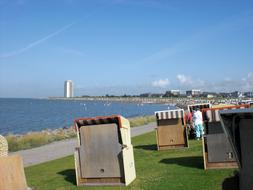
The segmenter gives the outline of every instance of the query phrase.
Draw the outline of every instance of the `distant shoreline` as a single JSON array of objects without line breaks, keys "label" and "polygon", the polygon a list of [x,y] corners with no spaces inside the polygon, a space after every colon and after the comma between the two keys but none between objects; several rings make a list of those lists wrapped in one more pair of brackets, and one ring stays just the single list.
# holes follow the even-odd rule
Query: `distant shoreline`
[{"label": "distant shoreline", "polygon": [[189,105],[199,103],[210,103],[215,105],[216,104],[232,104],[236,105],[241,103],[244,100],[248,100],[249,98],[243,99],[245,98],[215,98],[195,97],[190,98],[188,97],[129,97],[119,96],[115,97],[97,96],[90,96],[88,97],[75,97],[71,98],[57,97],[48,97],[47,99],[52,100],[56,100],[77,101],[95,101],[116,102],[136,103],[145,104],[168,104],[179,107],[179,108],[186,109],[187,105]]},{"label": "distant shoreline", "polygon": [[93,96],[95,97],[75,97],[71,98],[57,97],[48,97],[49,100],[70,100],[91,101],[106,101],[121,102],[125,102],[132,103],[130,102],[139,103],[147,103],[145,104],[152,103],[172,103],[177,99],[173,98],[158,98],[134,97],[99,97]]}]

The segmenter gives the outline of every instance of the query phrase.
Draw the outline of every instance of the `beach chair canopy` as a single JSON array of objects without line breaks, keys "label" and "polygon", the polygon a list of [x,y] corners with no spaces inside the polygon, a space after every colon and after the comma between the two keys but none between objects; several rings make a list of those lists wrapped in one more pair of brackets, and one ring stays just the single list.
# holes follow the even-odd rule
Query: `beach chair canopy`
[{"label": "beach chair canopy", "polygon": [[220,118],[219,113],[220,110],[226,110],[243,109],[248,108],[251,106],[248,104],[243,104],[245,105],[232,106],[228,106],[213,108],[206,108],[202,109],[203,116],[204,116],[203,118],[207,120],[209,122],[220,122]]},{"label": "beach chair canopy", "polygon": [[173,119],[184,118],[184,110],[182,109],[178,109],[174,110],[169,110],[159,111],[155,112],[155,113],[157,120]]},{"label": "beach chair canopy", "polygon": [[211,104],[209,103],[201,103],[203,104],[198,104],[188,105],[187,108],[188,106],[188,111],[191,112],[193,112],[193,110],[200,109],[202,112],[202,109],[207,108],[211,108]]}]

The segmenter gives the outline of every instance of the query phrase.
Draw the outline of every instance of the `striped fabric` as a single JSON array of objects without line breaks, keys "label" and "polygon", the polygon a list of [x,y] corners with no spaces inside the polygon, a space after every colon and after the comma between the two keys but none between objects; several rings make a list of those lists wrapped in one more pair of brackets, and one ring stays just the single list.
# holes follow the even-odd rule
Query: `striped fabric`
[{"label": "striped fabric", "polygon": [[77,119],[75,122],[76,124],[79,128],[83,126],[93,125],[106,124],[110,123],[114,123],[118,124],[119,122],[119,117],[117,116],[113,117],[115,116],[110,116],[106,117],[101,117],[89,118]]},{"label": "striped fabric", "polygon": [[211,104],[207,103],[202,103],[204,104],[200,104],[188,105],[188,109],[190,112],[194,112],[192,111],[195,110],[198,108],[201,110],[205,108],[211,108]]},{"label": "striped fabric", "polygon": [[159,111],[155,112],[155,113],[157,120],[171,119],[184,118],[184,110],[182,109],[179,109],[175,110],[169,110]]},{"label": "striped fabric", "polygon": [[220,121],[219,112],[221,110],[228,110],[239,109],[243,109],[248,108],[248,105],[242,105],[238,106],[224,107],[217,108],[205,109],[203,110],[203,114],[207,113],[206,114],[206,116],[208,120],[208,122],[218,122]]}]

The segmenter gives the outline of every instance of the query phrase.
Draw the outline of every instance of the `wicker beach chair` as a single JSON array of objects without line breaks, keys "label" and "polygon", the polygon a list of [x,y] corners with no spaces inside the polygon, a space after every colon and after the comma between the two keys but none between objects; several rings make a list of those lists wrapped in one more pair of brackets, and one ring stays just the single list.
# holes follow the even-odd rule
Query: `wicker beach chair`
[{"label": "wicker beach chair", "polygon": [[136,177],[134,160],[133,149],[131,144],[130,127],[129,121],[121,116],[105,116],[107,117],[84,118],[75,120],[75,126],[77,130],[77,134],[79,145],[80,146],[76,148],[75,155],[76,181],[78,186],[83,185],[129,185]]},{"label": "wicker beach chair", "polygon": [[211,108],[211,104],[209,103],[199,103],[201,104],[197,104],[187,105],[187,107],[189,112],[193,112],[193,110],[200,109],[201,112],[203,110],[201,109],[210,108]]},{"label": "wicker beach chair", "polygon": [[253,148],[253,108],[248,109],[225,110],[219,112],[223,129],[235,153],[236,160],[239,165],[239,186],[238,184],[240,190],[251,190],[253,186]]},{"label": "wicker beach chair", "polygon": [[214,108],[210,108],[202,109],[203,119],[204,120],[205,132],[204,138],[202,140],[203,147],[203,151],[204,169],[208,169],[229,168],[237,168],[238,166],[235,159],[235,154],[227,138],[226,138],[221,125],[219,113],[220,110],[237,109],[244,109],[249,107],[249,105],[245,104],[246,105],[234,106],[227,106]]},{"label": "wicker beach chair", "polygon": [[32,190],[31,188],[27,187],[26,178],[25,176],[23,164],[22,157],[18,155],[14,155],[8,156],[8,145],[7,141],[4,137],[0,135],[0,189],[3,190]]},{"label": "wicker beach chair", "polygon": [[159,111],[155,112],[156,119],[157,123],[156,133],[157,145],[157,149],[160,150],[164,150],[177,148],[188,147],[188,137],[184,119],[184,110],[182,109],[178,109],[176,110],[171,110]]}]

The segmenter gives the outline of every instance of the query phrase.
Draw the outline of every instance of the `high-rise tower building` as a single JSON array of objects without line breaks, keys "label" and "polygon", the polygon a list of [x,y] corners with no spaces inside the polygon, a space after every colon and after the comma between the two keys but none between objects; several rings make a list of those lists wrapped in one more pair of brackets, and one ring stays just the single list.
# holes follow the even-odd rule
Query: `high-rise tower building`
[{"label": "high-rise tower building", "polygon": [[73,87],[74,89],[73,85],[74,85],[72,81],[71,80],[67,80],[66,82],[65,80],[64,87],[64,97],[66,98],[70,98],[74,96],[73,91]]}]

